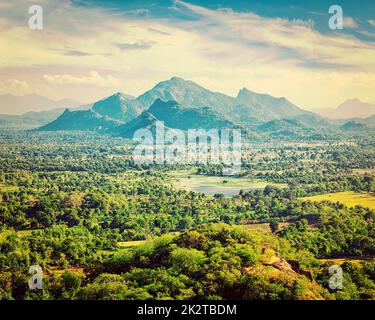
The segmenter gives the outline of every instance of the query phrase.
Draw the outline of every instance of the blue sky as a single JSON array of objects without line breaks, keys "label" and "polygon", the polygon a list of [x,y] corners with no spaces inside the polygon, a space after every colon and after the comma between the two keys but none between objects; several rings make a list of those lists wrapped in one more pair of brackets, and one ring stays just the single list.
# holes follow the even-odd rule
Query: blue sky
[{"label": "blue sky", "polygon": [[[347,99],[356,97],[368,102],[375,102],[375,10],[375,1],[324,1],[248,0],[244,1],[222,0],[209,1],[189,0],[129,0],[125,1],[83,0],[23,0],[12,2],[0,0],[0,45],[4,53],[0,58],[0,94],[25,94],[35,92],[55,99],[68,98],[89,102],[118,91],[133,95],[140,94],[160,81],[176,76],[192,80],[210,89],[235,96],[242,87],[276,96],[284,96],[301,107],[312,109],[336,106]],[[30,30],[27,25],[29,5],[39,4],[44,8],[44,28],[40,31]],[[333,4],[341,4],[344,14],[344,30],[332,30],[328,29],[329,7]]]},{"label": "blue sky", "polygon": [[[263,17],[310,20],[314,20],[316,29],[323,33],[328,34],[333,32],[328,27],[327,19],[329,18],[328,8],[334,4],[340,5],[343,9],[344,15],[353,18],[361,29],[369,32],[373,32],[373,26],[368,22],[375,18],[375,1],[371,0],[343,0],[339,1],[325,0],[315,0],[311,1],[301,0],[214,0],[207,1],[197,0],[190,0],[189,3],[216,10],[222,8],[229,8],[237,12],[252,12]],[[171,9],[174,5],[174,0],[156,0],[152,1],[142,0],[114,0],[110,1],[100,0],[78,0],[74,1],[77,5],[106,7],[121,12],[125,12],[142,8],[149,10],[150,17],[157,18],[184,19],[192,19],[193,17],[188,14],[182,14]],[[371,37],[366,36],[348,28],[342,32],[350,34],[355,34],[363,40],[371,40]]]}]

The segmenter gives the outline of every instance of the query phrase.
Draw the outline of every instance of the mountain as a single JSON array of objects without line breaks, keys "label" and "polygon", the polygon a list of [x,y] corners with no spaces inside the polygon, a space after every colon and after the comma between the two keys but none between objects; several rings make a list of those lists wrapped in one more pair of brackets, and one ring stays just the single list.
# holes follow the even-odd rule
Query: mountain
[{"label": "mountain", "polygon": [[237,126],[222,117],[209,107],[205,107],[200,109],[190,108],[185,107],[174,101],[165,102],[160,99],[156,99],[152,106],[148,110],[143,112],[140,116],[116,129],[119,135],[128,138],[132,137],[135,131],[139,129],[152,127],[156,121],[162,121],[167,128],[178,129],[186,131],[190,129],[204,129],[208,130],[214,128],[225,128],[223,127],[232,128]]},{"label": "mountain", "polygon": [[115,127],[132,120],[143,111],[143,107],[138,103],[134,97],[118,92],[93,104],[91,108],[85,112],[68,110],[59,118],[47,125],[43,126],[38,130],[42,131],[65,130],[67,131],[74,130],[108,132]]},{"label": "mountain", "polygon": [[363,102],[356,98],[347,100],[341,104],[336,108],[331,108],[316,110],[317,113],[325,117],[333,119],[339,119],[362,118],[366,118],[375,114],[375,104],[367,103]]},{"label": "mountain", "polygon": [[283,97],[279,98],[276,98],[266,94],[262,94],[256,93],[251,91],[246,88],[244,88],[239,91],[236,100],[237,105],[247,106],[249,111],[256,115],[258,119],[265,121],[276,119],[288,118],[293,117],[307,113],[308,112],[296,106]]},{"label": "mountain", "polygon": [[126,122],[131,120],[140,114],[143,110],[142,106],[134,97],[127,95],[118,92],[118,93],[97,102],[93,104],[92,110],[103,116],[106,116],[118,120]]},{"label": "mountain", "polygon": [[221,93],[211,91],[200,86],[192,81],[181,79],[183,78],[174,77],[169,80],[163,81],[159,83],[154,87],[137,98],[138,102],[147,107],[151,106],[156,99],[160,99],[166,101],[175,101],[182,106],[190,108],[195,108],[210,107],[221,113],[226,113],[228,106],[233,106],[235,103],[235,98],[227,96]]},{"label": "mountain", "polygon": [[91,109],[89,110],[71,111],[66,108],[65,112],[52,122],[42,127],[38,130],[45,131],[92,131],[105,132],[122,124],[122,122],[111,119],[105,116],[100,115]]},{"label": "mountain", "polygon": [[198,108],[209,107],[216,112],[220,114],[229,121],[247,126],[259,124],[261,122],[306,114],[310,113],[294,105],[285,98],[276,98],[266,94],[259,94],[251,91],[245,88],[241,89],[236,97],[232,97],[221,93],[211,91],[202,87],[194,82],[177,77],[174,77],[169,80],[161,82],[154,87],[137,98],[136,100],[144,106],[151,105],[157,98],[167,101],[175,101],[182,106],[192,108]]},{"label": "mountain", "polygon": [[68,99],[58,100],[56,101],[36,94],[32,94],[21,96],[15,96],[7,94],[5,95],[0,95],[0,114],[19,115],[32,111],[36,112],[41,111],[47,111],[51,109],[64,108],[71,108],[80,106],[83,103]]}]

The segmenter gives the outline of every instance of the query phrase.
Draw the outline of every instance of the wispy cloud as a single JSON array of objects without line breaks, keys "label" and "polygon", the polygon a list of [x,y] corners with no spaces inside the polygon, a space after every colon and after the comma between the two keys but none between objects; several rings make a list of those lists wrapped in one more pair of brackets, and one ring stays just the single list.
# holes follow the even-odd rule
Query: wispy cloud
[{"label": "wispy cloud", "polygon": [[163,31],[150,27],[149,26],[148,30],[155,33],[167,36],[170,36],[171,34],[167,32]]},{"label": "wispy cloud", "polygon": [[89,85],[101,87],[106,87],[117,86],[120,80],[110,75],[106,76],[101,76],[98,72],[93,70],[88,75],[78,76],[67,74],[43,75],[43,79],[48,82],[56,84],[70,84],[85,85]]},{"label": "wispy cloud", "polygon": [[77,50],[67,50],[69,51],[65,51],[64,54],[68,56],[77,56],[75,57],[89,56],[92,54],[81,51]]},{"label": "wispy cloud", "polygon": [[60,52],[64,55],[66,56],[79,57],[91,56],[92,54],[88,52],[80,51],[82,50],[68,49],[64,49],[50,48],[51,51]]},{"label": "wispy cloud", "polygon": [[[353,67],[355,58],[361,55],[360,70],[365,66],[374,69],[375,65],[373,57],[374,43],[364,43],[353,37],[338,33],[333,36],[324,35],[313,29],[314,23],[310,20],[303,20],[261,17],[253,13],[235,12],[231,10],[212,10],[185,2],[180,0],[176,0],[175,10],[183,10],[185,14],[188,9],[195,15],[201,16],[199,20],[183,22],[196,32],[204,32],[207,36],[220,41],[234,42],[246,49],[246,47],[256,52],[265,59],[276,60],[295,60],[295,63],[313,67],[319,63],[319,68],[324,65],[331,69],[331,65],[338,69],[340,65],[344,68]],[[345,21],[348,27],[354,28],[358,25],[353,18],[348,17]],[[285,50],[288,50],[289,54],[285,55]]]},{"label": "wispy cloud", "polygon": [[22,95],[23,95],[31,93],[30,87],[28,83],[24,81],[16,79],[6,79],[8,80],[0,81],[0,94]]},{"label": "wispy cloud", "polygon": [[345,28],[349,28],[354,29],[358,28],[358,24],[355,20],[354,18],[347,16],[345,16],[343,22],[343,27]]},{"label": "wispy cloud", "polygon": [[116,46],[121,50],[143,50],[151,48],[156,42],[152,41],[138,41],[140,42],[126,43],[115,43]]}]

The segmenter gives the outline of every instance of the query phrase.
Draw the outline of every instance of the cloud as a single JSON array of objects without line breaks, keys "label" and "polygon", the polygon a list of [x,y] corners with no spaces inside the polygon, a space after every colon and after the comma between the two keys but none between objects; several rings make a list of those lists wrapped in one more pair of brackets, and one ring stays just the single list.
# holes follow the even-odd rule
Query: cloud
[{"label": "cloud", "polygon": [[356,21],[352,17],[346,16],[345,15],[343,22],[343,27],[345,28],[349,28],[354,29],[358,28],[358,25]]},{"label": "cloud", "polygon": [[76,50],[68,50],[64,52],[64,55],[69,56],[75,56],[79,57],[92,55],[90,54],[82,51]]},{"label": "cloud", "polygon": [[31,92],[30,87],[28,83],[24,81],[15,79],[6,79],[8,80],[0,81],[0,94],[22,95],[30,94]]},{"label": "cloud", "polygon": [[152,28],[153,27],[149,27],[148,30],[155,33],[167,36],[170,36],[171,34],[167,32]]},{"label": "cloud", "polygon": [[89,74],[85,76],[75,76],[67,74],[43,75],[43,79],[50,83],[63,85],[67,84],[82,85],[86,85],[102,87],[106,87],[117,86],[120,80],[110,75],[106,76],[101,76],[98,72],[93,70],[89,72]]},{"label": "cloud", "polygon": [[116,46],[121,50],[143,50],[151,48],[156,42],[152,41],[139,41],[141,42],[127,43],[115,43]]},{"label": "cloud", "polygon": [[142,18],[149,17],[151,12],[149,11],[151,10],[143,8],[139,8],[134,10],[129,10],[125,11],[125,14],[129,16],[133,16],[138,18]]},{"label": "cloud", "polygon": [[79,50],[69,49],[58,49],[50,48],[51,51],[61,52],[61,53],[66,56],[79,57],[90,56],[93,54]]},{"label": "cloud", "polygon": [[[317,64],[320,70],[325,65],[329,70],[332,65],[336,68],[352,68],[356,66],[358,70],[369,68],[374,70],[375,66],[373,55],[375,44],[371,42],[364,42],[354,37],[341,33],[336,33],[332,35],[324,35],[313,28],[314,24],[312,20],[306,20],[262,17],[250,12],[235,12],[231,10],[212,10],[179,0],[175,0],[175,10],[180,10],[186,14],[187,10],[191,11],[195,20],[180,23],[193,31],[202,34],[202,36],[223,42],[235,44],[242,49],[238,52],[238,56],[243,56],[245,51],[249,51],[249,56],[256,62],[262,61],[271,63],[288,62],[289,64],[309,66],[314,68]],[[358,25],[353,18],[348,17],[346,21],[348,27],[354,28]],[[211,51],[207,49],[204,54]]]}]

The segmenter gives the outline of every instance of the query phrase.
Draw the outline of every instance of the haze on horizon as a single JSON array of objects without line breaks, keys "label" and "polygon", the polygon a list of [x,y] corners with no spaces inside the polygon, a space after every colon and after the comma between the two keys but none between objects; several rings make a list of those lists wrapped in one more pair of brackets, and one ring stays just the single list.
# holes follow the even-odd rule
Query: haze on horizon
[{"label": "haze on horizon", "polygon": [[28,28],[28,8],[35,2],[26,0],[14,2],[0,0],[0,94],[24,95],[34,93],[56,100],[67,98],[87,102],[92,102],[118,91],[137,96],[161,81],[176,76],[193,81],[211,90],[234,96],[244,87],[256,92],[270,94],[277,97],[284,96],[297,105],[310,110],[328,107],[335,107],[347,99],[355,97],[368,102],[375,102],[375,3],[367,0],[355,5],[350,1],[340,1],[344,11],[344,29],[332,31],[328,27],[328,7],[333,4],[327,0],[312,1],[301,7],[296,0],[288,1],[269,1],[267,5],[259,1],[175,1],[156,0],[152,6],[146,1],[133,2],[88,0],[70,1],[44,0],[39,2],[44,11],[44,30],[32,30]]}]

